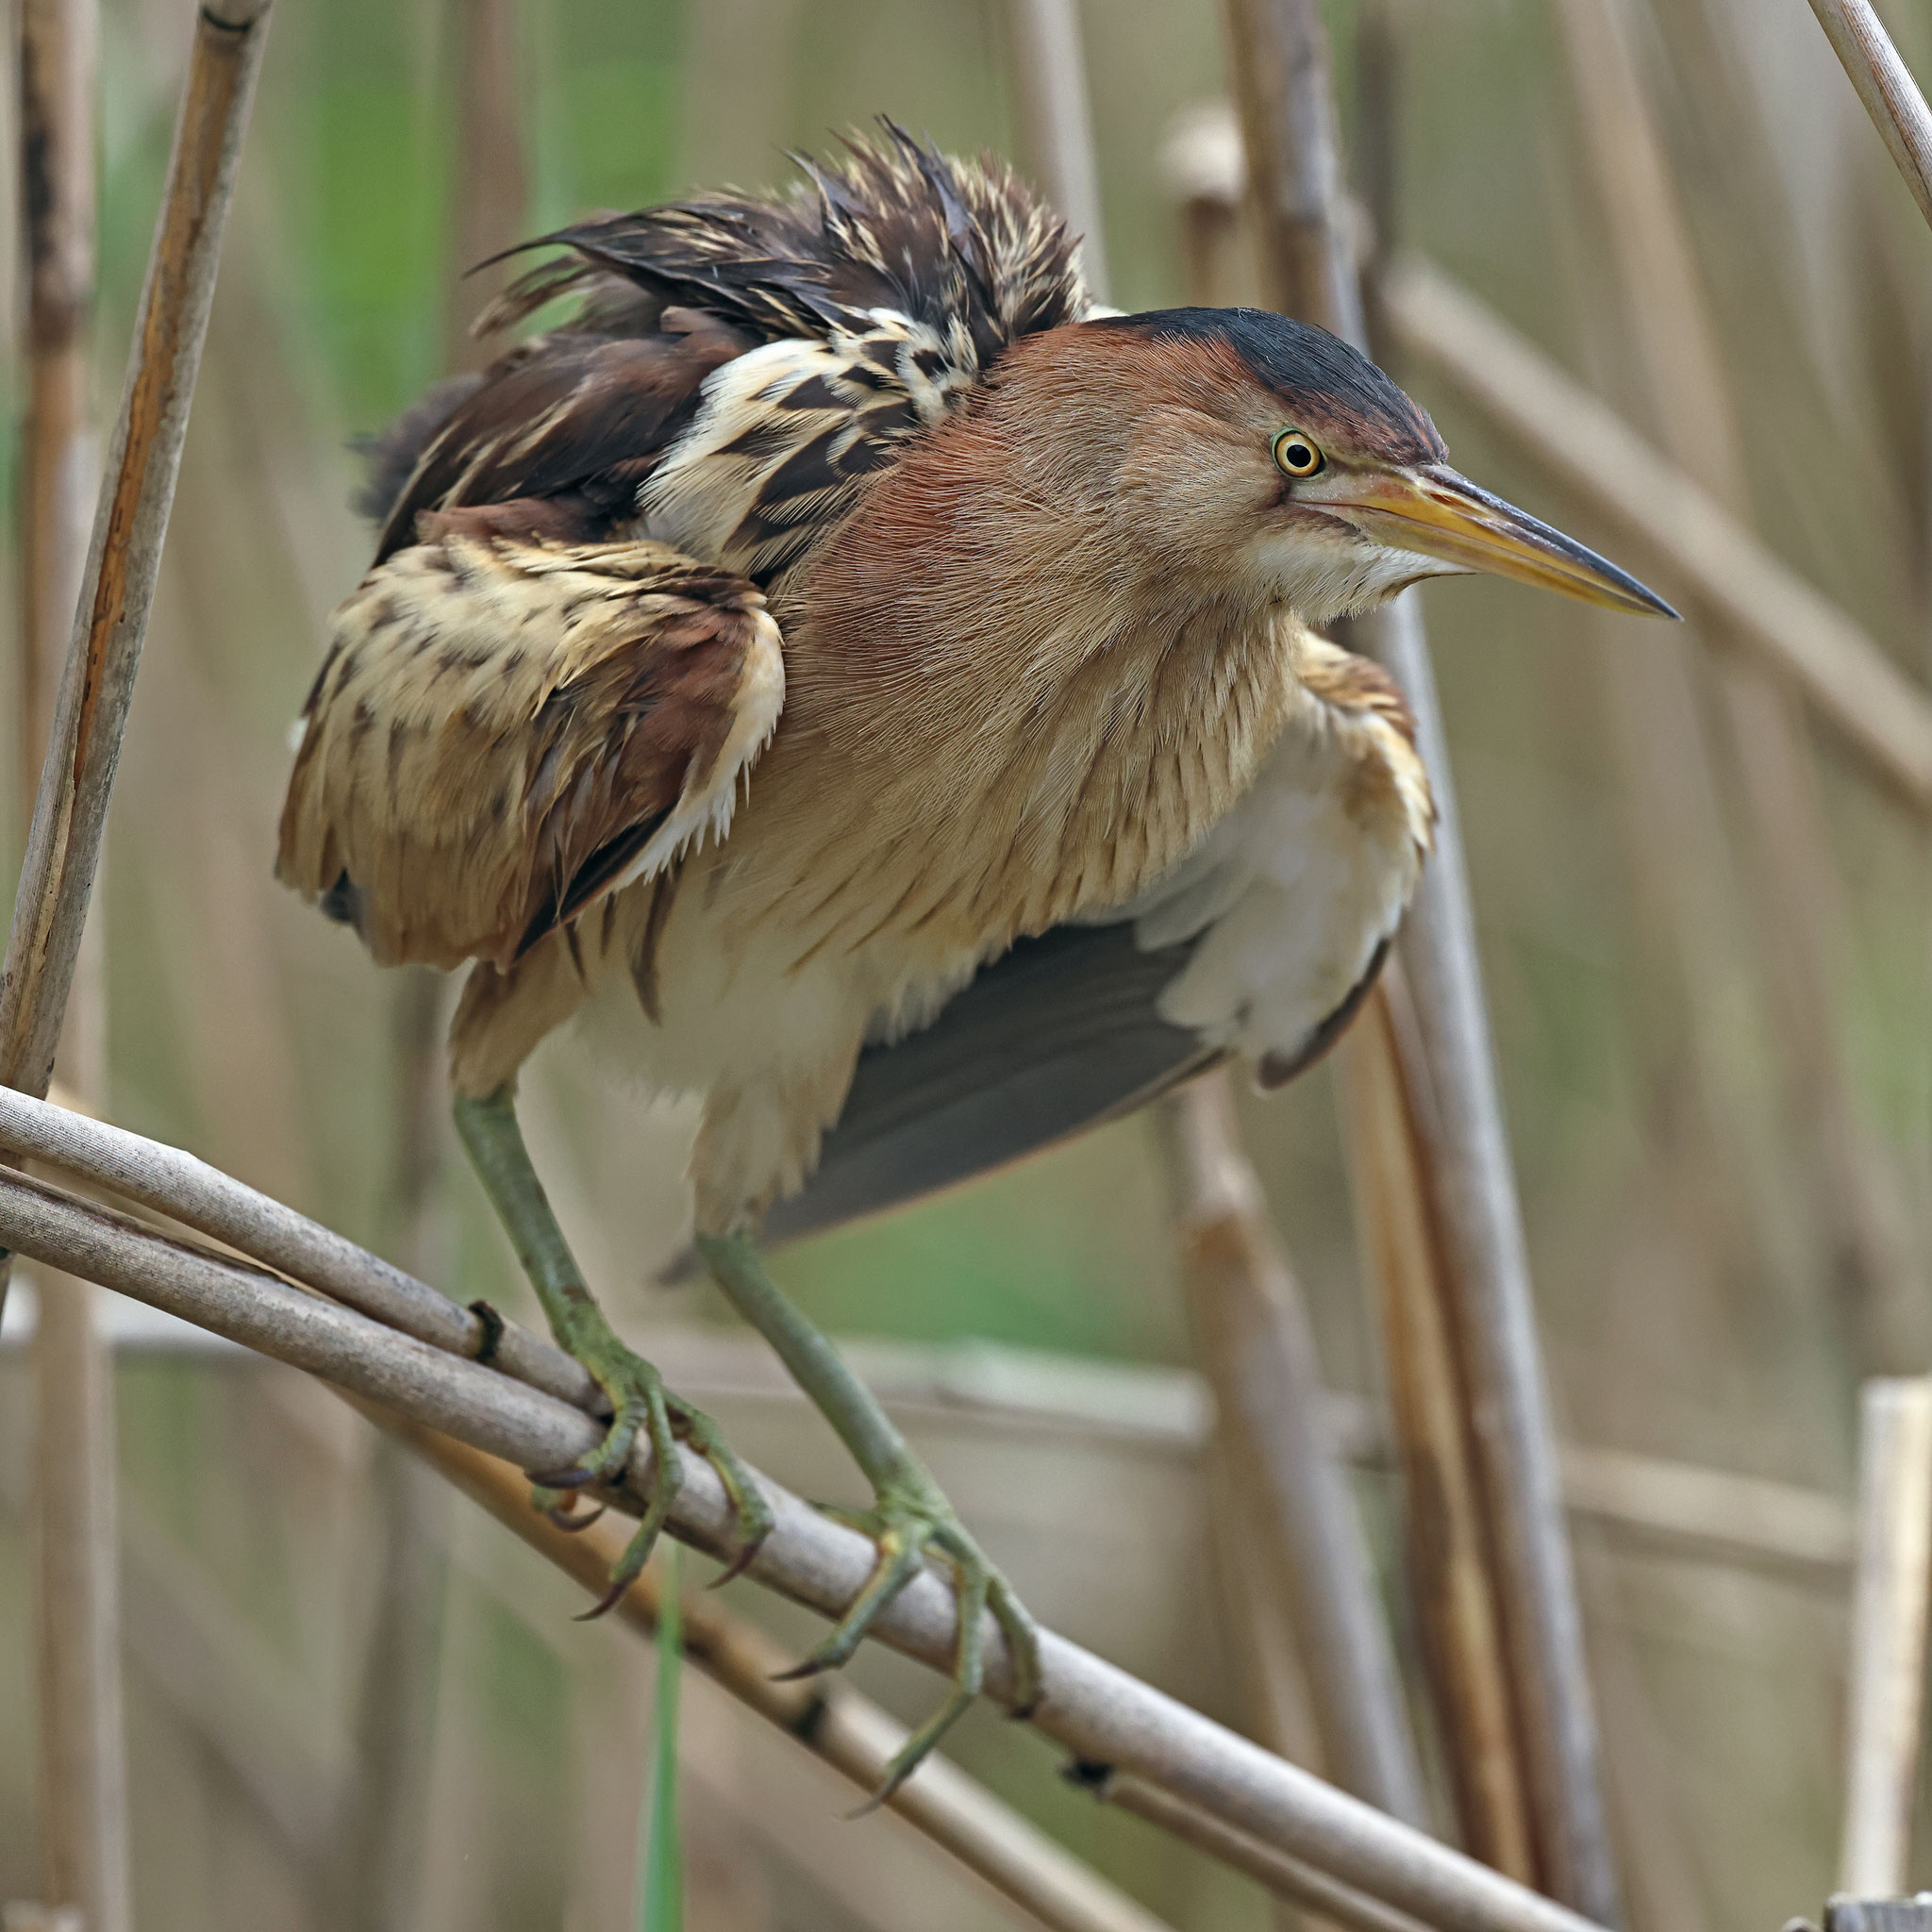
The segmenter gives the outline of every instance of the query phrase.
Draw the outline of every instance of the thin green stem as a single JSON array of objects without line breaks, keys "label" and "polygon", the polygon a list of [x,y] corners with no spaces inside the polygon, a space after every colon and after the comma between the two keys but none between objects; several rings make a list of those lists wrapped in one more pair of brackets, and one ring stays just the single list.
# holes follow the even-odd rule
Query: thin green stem
[{"label": "thin green stem", "polygon": [[639,1932],[682,1932],[684,1891],[678,1812],[678,1742],[682,1657],[681,1547],[674,1542],[668,1546],[657,1634],[657,1669],[653,1775],[647,1811],[642,1867],[640,1876]]}]

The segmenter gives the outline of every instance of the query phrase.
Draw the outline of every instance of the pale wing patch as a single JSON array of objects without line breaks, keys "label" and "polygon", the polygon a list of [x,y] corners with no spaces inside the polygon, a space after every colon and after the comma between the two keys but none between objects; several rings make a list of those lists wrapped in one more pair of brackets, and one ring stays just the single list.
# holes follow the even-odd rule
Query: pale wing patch
[{"label": "pale wing patch", "polygon": [[1267,1067],[1292,1068],[1360,986],[1401,921],[1429,847],[1433,809],[1420,762],[1403,731],[1377,711],[1333,705],[1310,694],[1305,710],[1290,724],[1250,791],[1192,853],[1130,907],[1137,945],[1150,951],[1193,940],[1193,956],[1158,996],[1159,1016],[1194,1031],[1205,1044],[1231,1049]]},{"label": "pale wing patch", "polygon": [[824,340],[787,339],[753,350],[718,368],[705,380],[701,412],[640,491],[640,511],[648,535],[693,555],[718,558],[724,566],[763,580],[791,562],[850,507],[859,478],[891,459],[894,444],[942,421],[977,381],[969,342],[957,321],[945,333],[880,308],[861,332],[834,328]]}]

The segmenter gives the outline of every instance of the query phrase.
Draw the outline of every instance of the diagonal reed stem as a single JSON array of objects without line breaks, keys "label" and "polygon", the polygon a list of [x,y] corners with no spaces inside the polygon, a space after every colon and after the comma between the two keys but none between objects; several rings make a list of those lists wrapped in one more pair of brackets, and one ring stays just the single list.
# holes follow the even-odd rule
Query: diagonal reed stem
[{"label": "diagonal reed stem", "polygon": [[1102,1799],[1142,1819],[1253,1878],[1291,1905],[1348,1932],[1421,1932],[1419,1922],[1229,1826],[1176,1798],[1155,1784],[1128,1774],[1083,1781]]},{"label": "diagonal reed stem", "polygon": [[[603,1433],[588,1415],[506,1375],[438,1349],[253,1269],[158,1235],[115,1212],[78,1201],[37,1181],[0,1172],[0,1241],[31,1257],[148,1302],[528,1469],[559,1467],[584,1454]],[[1324,1784],[1057,1635],[1042,1641],[1045,1691],[1031,1723],[1085,1763],[1134,1772],[1231,1826],[1448,1932],[1590,1932],[1591,1922]],[[766,1481],[777,1524],[748,1574],[820,1614],[836,1615],[860,1588],[874,1560],[871,1541],[832,1522]],[[878,1619],[878,1636],[935,1669],[949,1670],[956,1641],[952,1592],[939,1576],[924,1574]],[[722,1558],[732,1549],[733,1515],[710,1465],[687,1456],[671,1527],[684,1540]],[[988,1620],[988,1693],[1001,1700],[1012,1688],[1004,1644]],[[640,1511],[649,1477],[648,1454],[639,1451],[618,1503]]]},{"label": "diagonal reed stem", "polygon": [[1714,619],[1713,632],[1759,657],[1844,739],[1872,773],[1921,818],[1932,817],[1932,699],[1893,663],[1872,638],[1767,548],[1710,495],[1655,449],[1624,420],[1433,264],[1409,257],[1379,276],[1382,309],[1396,346],[1447,382],[1512,444],[1639,554],[1633,559],[1671,593]]},{"label": "diagonal reed stem", "polygon": [[1927,224],[1932,224],[1932,113],[1869,0],[1810,0],[1811,8]]},{"label": "diagonal reed stem", "polygon": [[1257,1178],[1241,1145],[1228,1075],[1212,1072],[1163,1101],[1159,1117],[1174,1187],[1182,1273],[1197,1353],[1215,1393],[1216,1429],[1232,1470],[1236,1520],[1262,1545],[1262,1572],[1285,1600],[1305,1669],[1325,1766],[1342,1786],[1412,1825],[1428,1824],[1422,1780],[1384,1612],[1343,1466],[1322,1425],[1320,1365],[1307,1307],[1266,1223]]},{"label": "diagonal reed stem", "polygon": [[1529,1883],[1536,1876],[1535,1838],[1497,1598],[1494,1548],[1483,1507],[1467,1383],[1455,1345],[1441,1235],[1430,1195],[1420,1124],[1421,1058],[1399,969],[1394,964],[1340,1046],[1341,1109],[1351,1190],[1380,1323],[1396,1458],[1407,1505],[1404,1522],[1414,1614],[1463,1844],[1487,1862]]},{"label": "diagonal reed stem", "polygon": [[[1053,1932],[1164,1932],[1158,1921],[944,1759],[936,1757],[885,1804]],[[783,1681],[795,1658],[757,1626],[700,1591],[683,1598],[682,1646],[686,1658],[738,1700],[835,1769],[866,1797],[875,1790],[908,1734],[902,1725],[840,1678]],[[372,1405],[356,1407],[593,1596],[600,1595],[625,1540],[603,1528],[568,1532],[530,1507],[527,1481],[510,1465]],[[613,1615],[648,1637],[655,1633],[663,1602],[661,1578],[653,1565],[618,1600]]]}]

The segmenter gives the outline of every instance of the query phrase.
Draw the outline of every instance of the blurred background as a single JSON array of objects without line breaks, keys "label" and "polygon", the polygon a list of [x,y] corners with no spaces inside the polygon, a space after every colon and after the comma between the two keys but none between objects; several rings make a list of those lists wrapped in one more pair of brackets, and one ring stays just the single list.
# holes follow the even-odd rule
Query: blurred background
[{"label": "blurred background", "polygon": [[[1924,827],[1789,704],[1752,694],[1696,627],[1600,624],[1574,606],[1479,578],[1426,590],[1555,1404],[1568,1443],[1767,1482],[1821,1532],[1810,1559],[1643,1535],[1617,1508],[1577,1510],[1581,1584],[1631,1920],[1643,1932],[1761,1932],[1824,1899],[1836,1854],[1857,1383],[1932,1366],[1932,862]],[[584,211],[791,177],[784,157],[883,111],[949,148],[992,147],[1026,166],[1005,8],[992,0],[277,0],[112,820],[104,891],[110,1118],[184,1146],[457,1291],[541,1320],[445,1132],[424,1051],[442,990],[387,974],[270,877],[291,724],[319,659],[325,615],[366,563],[353,445],[458,361],[490,276],[456,281],[477,256]],[[238,1355],[156,1336],[120,1349],[117,1386],[134,1888],[142,1931],[372,1925],[591,1932],[626,1923],[652,1714],[649,1651],[624,1629],[571,1623],[579,1596],[499,1528],[412,1470],[321,1388]],[[1327,8],[1351,171],[1394,162],[1379,239],[1424,251],[1705,479],[1918,680],[1932,678],[1932,243],[1801,0],[1412,0]],[[914,1210],[782,1253],[777,1276],[900,1399],[921,1450],[1042,1620],[1241,1728],[1256,1711],[1207,1498],[1206,1435],[1156,1137],[1137,1119]],[[651,1285],[681,1241],[683,1116],[611,1088],[567,1038],[532,1064],[523,1115],[569,1234],[611,1312],[759,1465],[806,1494],[862,1501],[853,1470],[704,1289]],[[1008,1923],[888,1816],[844,1824],[850,1791],[695,1682],[685,1735],[692,1927],[765,1932]],[[1183,209],[1213,171],[1224,43],[1212,0],[1089,0],[1081,10],[1113,299],[1128,309],[1256,296],[1242,227]],[[1406,1646],[1393,1501],[1374,1451],[1380,1382],[1328,1068],[1242,1111],[1248,1141],[1362,1455],[1357,1480]],[[188,46],[187,0],[105,0],[97,421],[111,420]],[[1045,1742],[975,1710],[954,1735],[960,1761],[1180,1928],[1260,1927],[1260,1890],[1063,1784]],[[26,1372],[0,1347],[0,1898],[35,1890]],[[1397,366],[1470,475],[1615,554],[1616,544],[1423,370]],[[1659,286],[1641,266],[1646,240],[1670,257],[1685,382],[1674,396],[1632,345]],[[1616,229],[1614,169],[1645,141],[1665,192],[1633,254]],[[926,1674],[869,1650],[853,1674],[903,1717],[927,1708]],[[1897,0],[1881,10],[1916,72],[1932,63],[1932,6]],[[0,877],[18,864],[23,775],[0,770]],[[728,1601],[801,1645],[813,1624],[741,1583]]]}]

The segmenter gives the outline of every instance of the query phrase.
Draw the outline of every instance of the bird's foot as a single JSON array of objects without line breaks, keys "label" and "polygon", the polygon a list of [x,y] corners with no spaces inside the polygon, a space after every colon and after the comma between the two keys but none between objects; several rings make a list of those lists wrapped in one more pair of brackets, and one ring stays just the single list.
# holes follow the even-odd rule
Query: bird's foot
[{"label": "bird's foot", "polygon": [[1039,1627],[1002,1573],[991,1562],[929,1474],[914,1464],[875,1486],[875,1507],[861,1512],[821,1504],[822,1511],[874,1538],[879,1555],[870,1576],[825,1640],[786,1677],[804,1677],[842,1666],[849,1660],[879,1614],[920,1571],[929,1551],[942,1557],[953,1571],[958,1631],[951,1688],[941,1706],[910,1736],[889,1766],[870,1804],[881,1804],[910,1775],[980,1691],[984,1668],[983,1613],[989,1609],[1005,1638],[1013,1674],[1012,1715],[1029,1716],[1041,1693]]},{"label": "bird's foot", "polygon": [[580,1490],[623,1484],[639,1433],[644,1433],[653,1450],[649,1492],[640,1526],[612,1570],[607,1593],[584,1617],[595,1618],[611,1608],[642,1570],[670,1514],[683,1477],[677,1444],[684,1441],[716,1470],[731,1509],[737,1554],[719,1582],[736,1574],[752,1560],[774,1524],[772,1509],[751,1473],[731,1449],[712,1418],[667,1390],[657,1368],[620,1341],[594,1304],[585,1297],[561,1341],[584,1366],[611,1404],[611,1421],[604,1440],[565,1471],[534,1475],[533,1505],[566,1528],[585,1527],[591,1519],[576,1517],[574,1505]]}]

